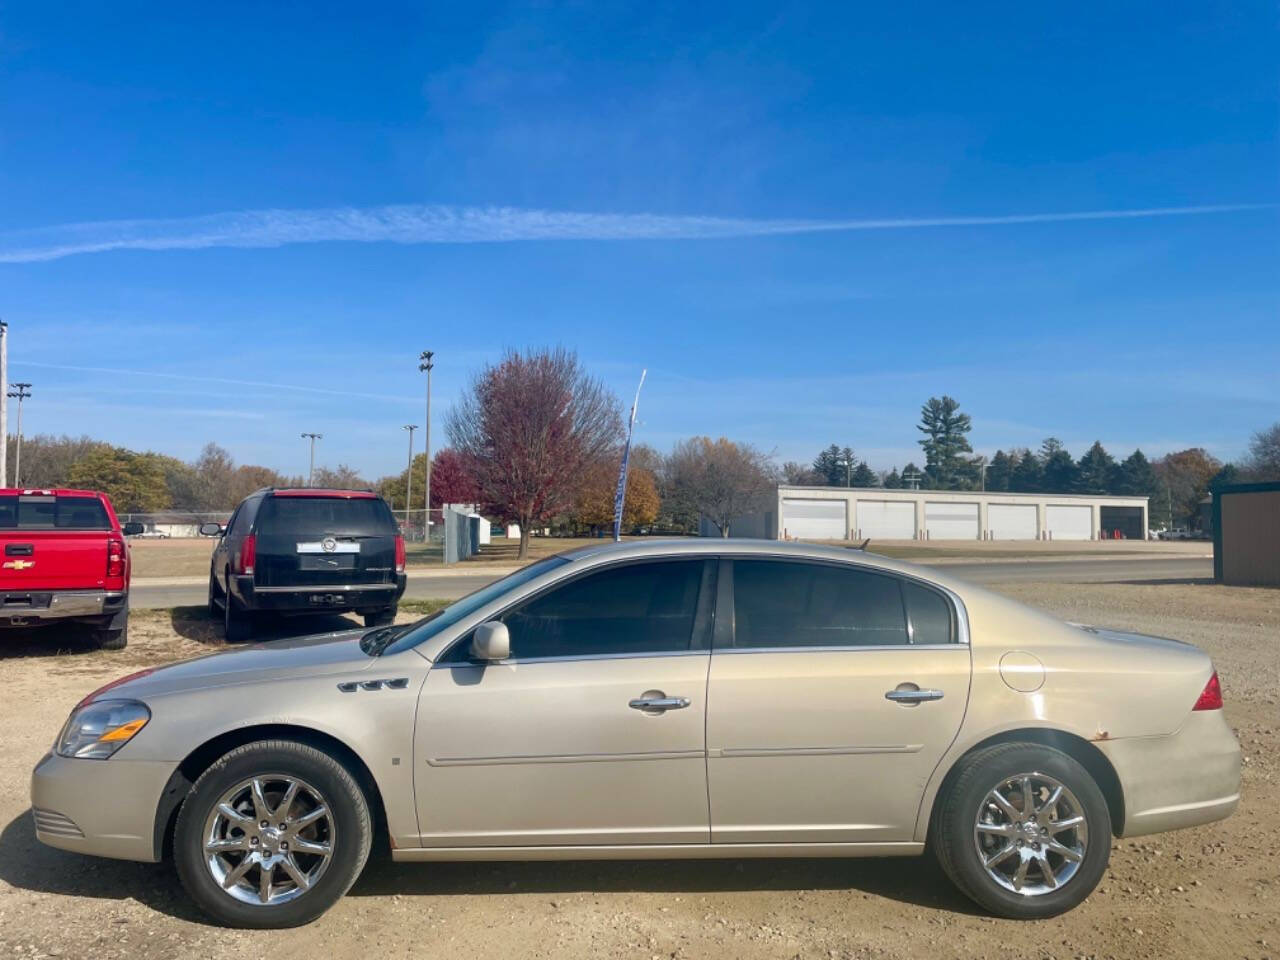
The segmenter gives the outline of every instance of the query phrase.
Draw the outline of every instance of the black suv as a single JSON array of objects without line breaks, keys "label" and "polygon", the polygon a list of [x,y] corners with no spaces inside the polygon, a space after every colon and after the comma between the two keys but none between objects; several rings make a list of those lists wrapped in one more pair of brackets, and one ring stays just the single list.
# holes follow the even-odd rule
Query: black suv
[{"label": "black suv", "polygon": [[209,613],[223,618],[227,641],[238,642],[251,638],[257,611],[289,614],[358,612],[369,627],[393,623],[406,583],[404,542],[388,504],[371,491],[267,488],[251,494],[236,509],[225,528],[218,524],[203,524],[201,534],[220,537],[211,561],[209,588]]}]

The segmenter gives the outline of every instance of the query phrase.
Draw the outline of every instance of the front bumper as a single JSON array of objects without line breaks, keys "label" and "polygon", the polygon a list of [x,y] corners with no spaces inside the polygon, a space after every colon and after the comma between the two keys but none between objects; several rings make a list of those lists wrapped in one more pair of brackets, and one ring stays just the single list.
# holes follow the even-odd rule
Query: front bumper
[{"label": "front bumper", "polygon": [[45,755],[32,772],[31,801],[37,839],[50,846],[83,854],[155,863],[159,856],[154,834],[159,800],[177,764],[163,761],[130,761],[115,757],[105,760],[64,758],[51,753]]},{"label": "front bumper", "polygon": [[72,619],[111,618],[125,608],[128,595],[122,591],[90,590],[37,590],[33,591],[7,591],[0,593],[0,627],[24,627]]},{"label": "front bumper", "polygon": [[372,583],[264,586],[255,584],[252,576],[235,576],[231,578],[232,592],[245,610],[290,613],[355,610],[362,609],[381,609],[397,603],[405,591],[407,579],[405,574],[397,574],[393,583]]},{"label": "front bumper", "polygon": [[1123,789],[1125,813],[1119,836],[1132,837],[1199,825],[1227,818],[1236,808],[1240,800],[1241,751],[1222,710],[1192,712],[1180,730],[1170,736],[1129,738],[1094,742],[1113,764]]}]

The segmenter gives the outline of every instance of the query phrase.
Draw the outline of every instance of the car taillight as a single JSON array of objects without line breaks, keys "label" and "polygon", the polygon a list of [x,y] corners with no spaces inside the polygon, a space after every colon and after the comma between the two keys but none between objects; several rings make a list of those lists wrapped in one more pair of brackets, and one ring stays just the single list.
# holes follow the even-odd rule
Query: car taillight
[{"label": "car taillight", "polygon": [[403,536],[397,535],[395,539],[395,569],[397,573],[404,573],[406,564],[406,551],[405,540]]},{"label": "car taillight", "polygon": [[111,577],[123,577],[125,572],[126,554],[126,546],[123,540],[113,538],[108,540],[107,547],[107,563],[106,576]]},{"label": "car taillight", "polygon": [[243,540],[237,556],[236,572],[240,574],[249,575],[254,574],[254,567],[256,559],[256,536],[248,533]]},{"label": "car taillight", "polygon": [[1193,711],[1203,711],[1223,709],[1223,698],[1218,674],[1215,669],[1193,707]]}]

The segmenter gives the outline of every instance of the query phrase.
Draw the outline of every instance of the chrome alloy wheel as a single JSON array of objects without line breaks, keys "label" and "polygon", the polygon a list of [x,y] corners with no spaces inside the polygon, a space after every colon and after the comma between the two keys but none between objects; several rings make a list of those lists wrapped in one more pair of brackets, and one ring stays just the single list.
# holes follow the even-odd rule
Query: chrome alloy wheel
[{"label": "chrome alloy wheel", "polygon": [[335,823],[329,804],[317,789],[294,776],[267,775],[245,780],[223,794],[206,821],[204,836],[204,861],[215,882],[232,897],[247,904],[273,906],[301,897],[319,880],[331,863],[335,839]]},{"label": "chrome alloy wheel", "polygon": [[1063,783],[1043,773],[1029,772],[1004,779],[988,792],[980,805],[974,828],[974,839],[979,857],[988,875],[1003,888],[1024,896],[1039,896],[1060,889],[1073,878],[1085,856],[1088,840],[1088,824],[1081,803]]}]

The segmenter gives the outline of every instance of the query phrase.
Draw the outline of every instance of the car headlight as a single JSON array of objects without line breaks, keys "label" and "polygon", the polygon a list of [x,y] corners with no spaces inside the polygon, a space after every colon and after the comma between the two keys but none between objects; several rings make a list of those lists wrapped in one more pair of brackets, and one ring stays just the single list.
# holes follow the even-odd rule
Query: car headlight
[{"label": "car headlight", "polygon": [[151,713],[145,704],[134,700],[103,700],[89,703],[76,708],[69,717],[56,742],[55,751],[60,756],[72,758],[107,759],[134,737],[150,721]]}]

